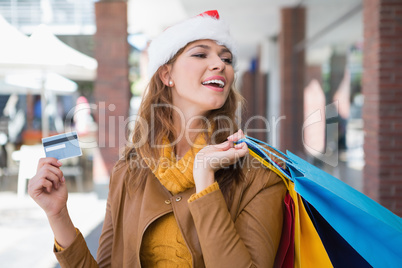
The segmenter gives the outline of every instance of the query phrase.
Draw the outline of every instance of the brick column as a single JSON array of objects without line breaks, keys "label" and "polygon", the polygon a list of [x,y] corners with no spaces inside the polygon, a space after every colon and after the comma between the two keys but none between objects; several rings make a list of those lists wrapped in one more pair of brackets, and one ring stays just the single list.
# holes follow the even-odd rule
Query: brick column
[{"label": "brick column", "polygon": [[95,84],[94,96],[96,104],[98,108],[96,119],[99,127],[98,140],[101,158],[95,165],[99,164],[103,162],[105,167],[109,174],[113,166],[119,157],[119,149],[124,146],[125,122],[128,116],[129,110],[130,93],[128,76],[129,72],[128,58],[129,54],[129,46],[127,40],[127,5],[126,1],[100,1],[95,3],[95,10],[97,31],[95,35],[95,56],[98,62],[97,78]]},{"label": "brick column", "polygon": [[363,68],[364,66],[362,89],[365,99],[363,111],[365,138],[364,144],[365,160],[363,189],[366,194],[398,215],[402,217],[402,92],[402,41],[401,37],[402,29],[402,2],[389,0],[365,0],[364,5],[364,51]]},{"label": "brick column", "polygon": [[254,96],[255,102],[255,114],[253,114],[258,116],[255,121],[257,132],[255,133],[255,137],[263,141],[267,141],[267,134],[270,130],[269,122],[267,116],[267,74],[259,72],[256,76],[256,81],[255,98]]},{"label": "brick column", "polygon": [[280,54],[281,86],[281,116],[286,116],[286,119],[282,120],[280,126],[280,150],[289,150],[297,154],[303,152],[302,137],[303,113],[303,92],[305,85],[305,55],[304,50],[296,51],[294,46],[305,39],[305,30],[306,12],[304,7],[297,7],[295,8],[282,8],[281,13]]},{"label": "brick column", "polygon": [[267,134],[269,131],[269,124],[267,120],[267,75],[261,72],[259,66],[259,62],[255,61],[255,69],[245,72],[242,77],[242,85],[240,89],[241,93],[245,100],[245,111],[243,112],[242,127],[246,134],[263,141],[267,141]]},{"label": "brick column", "polygon": [[[242,82],[241,86],[240,91],[245,100],[245,104],[244,111],[242,111],[242,122],[241,120],[243,130],[247,132],[249,130],[245,128],[252,128],[249,126],[247,126],[247,122],[249,118],[254,114],[253,103],[254,97],[253,93],[255,86],[255,73],[251,71],[245,71],[242,76]],[[251,136],[254,134],[250,133],[246,133]]]}]

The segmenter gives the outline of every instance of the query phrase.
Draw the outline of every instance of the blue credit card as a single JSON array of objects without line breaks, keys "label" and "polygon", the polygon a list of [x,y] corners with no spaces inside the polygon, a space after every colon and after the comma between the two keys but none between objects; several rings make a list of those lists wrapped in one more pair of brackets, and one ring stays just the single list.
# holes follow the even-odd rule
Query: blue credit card
[{"label": "blue credit card", "polygon": [[70,158],[83,155],[78,140],[78,136],[76,132],[71,132],[44,138],[43,137],[42,141],[45,152],[46,157],[53,157],[59,160],[63,159]]}]

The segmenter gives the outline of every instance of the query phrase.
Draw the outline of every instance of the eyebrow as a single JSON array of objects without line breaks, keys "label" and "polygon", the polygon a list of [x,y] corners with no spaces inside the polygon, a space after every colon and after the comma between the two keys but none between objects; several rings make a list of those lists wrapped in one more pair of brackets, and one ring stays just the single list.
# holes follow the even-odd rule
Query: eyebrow
[{"label": "eyebrow", "polygon": [[[200,48],[198,47],[203,48],[209,50],[211,49],[211,47],[207,45],[201,44],[199,45],[197,45],[192,47],[187,50],[190,51],[196,48]],[[231,54],[232,55],[231,51],[225,47],[223,47],[220,52],[221,53],[225,53],[227,52]]]},{"label": "eyebrow", "polygon": [[210,50],[212,48],[210,46],[201,44],[200,45],[196,45],[188,49],[188,51],[192,50],[199,47]]}]

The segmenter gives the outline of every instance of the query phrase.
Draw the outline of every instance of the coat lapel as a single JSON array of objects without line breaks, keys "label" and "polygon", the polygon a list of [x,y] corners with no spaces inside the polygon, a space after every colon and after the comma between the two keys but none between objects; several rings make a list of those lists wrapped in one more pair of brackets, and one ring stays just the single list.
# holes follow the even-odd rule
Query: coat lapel
[{"label": "coat lapel", "polygon": [[172,197],[172,202],[174,214],[179,227],[192,255],[193,265],[203,263],[202,252],[197,233],[192,216],[189,209],[187,200],[195,193],[195,187],[187,190]]}]

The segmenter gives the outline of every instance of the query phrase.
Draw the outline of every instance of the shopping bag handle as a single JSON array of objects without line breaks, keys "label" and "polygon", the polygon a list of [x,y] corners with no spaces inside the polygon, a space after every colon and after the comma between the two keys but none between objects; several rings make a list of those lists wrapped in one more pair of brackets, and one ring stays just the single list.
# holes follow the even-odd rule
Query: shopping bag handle
[{"label": "shopping bag handle", "polygon": [[259,148],[273,155],[284,162],[285,162],[288,167],[291,167],[301,173],[304,174],[305,172],[299,167],[294,163],[292,161],[287,155],[282,152],[271,145],[267,143],[252,137],[248,136],[246,136],[246,138],[252,141],[258,146],[258,143],[266,146],[278,153],[279,155],[276,154],[261,146],[259,146]]},{"label": "shopping bag handle", "polygon": [[[262,144],[268,147],[276,152],[281,155],[284,159],[283,159],[279,156],[272,152],[269,152],[273,154],[277,157],[277,158],[285,162],[287,162],[286,160],[288,159],[286,155],[274,147],[267,143],[252,137],[246,135],[246,138],[256,143]],[[262,147],[262,149],[266,150],[266,149]]]},{"label": "shopping bag handle", "polygon": [[[237,143],[245,142],[249,147],[250,152],[254,152],[254,157],[258,156],[262,159],[257,160],[265,160],[278,171],[289,180],[293,181],[291,173],[280,166],[269,156],[274,156],[285,163],[287,168],[290,169],[296,170],[301,173],[304,174],[303,170],[296,166],[288,157],[288,156],[283,153],[269,144],[252,137],[246,135],[246,137],[237,141]],[[273,150],[271,151],[260,145],[264,145]],[[270,168],[269,166],[266,167]]]}]

